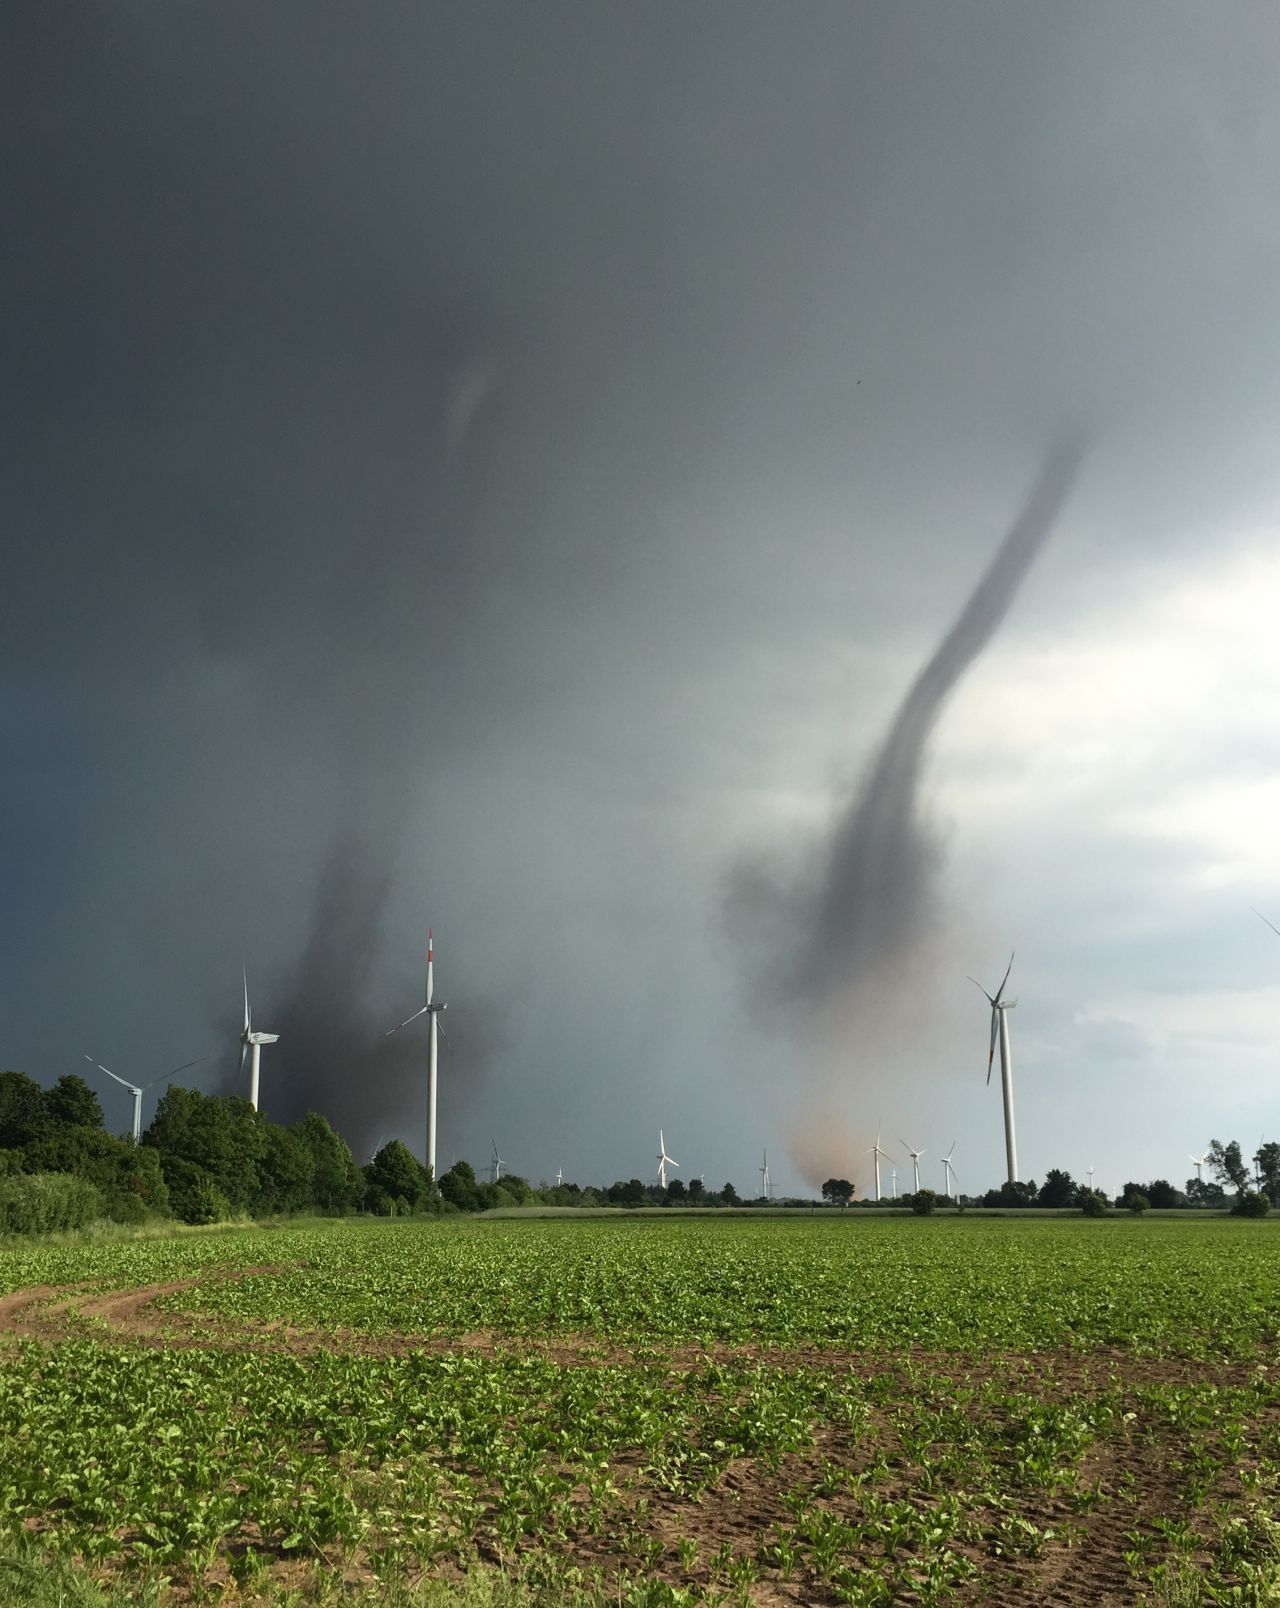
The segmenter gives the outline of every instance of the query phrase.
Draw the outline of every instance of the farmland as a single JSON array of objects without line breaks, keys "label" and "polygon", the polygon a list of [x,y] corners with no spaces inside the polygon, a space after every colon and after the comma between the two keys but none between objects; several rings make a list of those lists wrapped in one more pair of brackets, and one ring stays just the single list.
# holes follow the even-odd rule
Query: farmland
[{"label": "farmland", "polygon": [[0,1251],[0,1511],[8,1546],[75,1558],[78,1567],[129,1592],[165,1577],[176,1601],[338,1600],[343,1591],[404,1592],[499,1571],[522,1601],[635,1603],[1265,1603],[1280,1593],[1280,1226],[1230,1221],[702,1217],[330,1223],[155,1240]]}]

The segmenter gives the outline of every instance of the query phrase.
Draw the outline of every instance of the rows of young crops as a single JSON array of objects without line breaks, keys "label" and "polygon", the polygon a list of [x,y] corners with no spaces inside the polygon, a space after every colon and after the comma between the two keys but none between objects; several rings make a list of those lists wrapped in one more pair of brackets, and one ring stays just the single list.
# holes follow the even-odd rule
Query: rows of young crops
[{"label": "rows of young crops", "polygon": [[1215,1356],[1243,1353],[1280,1331],[1280,1232],[1264,1223],[1098,1223],[1082,1220],[745,1221],[688,1218],[671,1221],[488,1221],[423,1232],[409,1226],[323,1238],[323,1249],[292,1235],[238,1253],[279,1263],[296,1257],[302,1265],[261,1278],[224,1282],[170,1298],[177,1308],[370,1334],[487,1330],[517,1335],[570,1330],[607,1338],[958,1349],[1117,1345],[1148,1353]]},{"label": "rows of young crops", "polygon": [[[488,1560],[531,1569],[556,1602],[598,1573],[614,1602],[750,1602],[762,1584],[795,1582],[848,1604],[1034,1599],[1038,1569],[1082,1571],[1085,1601],[1172,1581],[1187,1602],[1263,1603],[1280,1584],[1280,1554],[1264,1516],[1280,1481],[1280,1234],[1265,1224],[713,1219],[333,1224],[118,1245],[0,1251],[0,1286],[120,1289],[190,1278],[198,1281],[164,1303],[192,1346],[141,1344],[70,1314],[62,1341],[0,1339],[0,1529],[117,1569],[161,1568],[181,1582],[235,1576],[248,1595],[286,1560],[304,1558],[336,1579],[351,1569],[378,1580]],[[331,1336],[291,1356],[277,1323]],[[433,1348],[379,1343],[392,1333],[436,1336]],[[467,1346],[440,1345],[440,1333],[470,1332]],[[563,1343],[546,1348],[525,1343],[540,1332]],[[1187,1597],[1194,1579],[1222,1593]]]}]

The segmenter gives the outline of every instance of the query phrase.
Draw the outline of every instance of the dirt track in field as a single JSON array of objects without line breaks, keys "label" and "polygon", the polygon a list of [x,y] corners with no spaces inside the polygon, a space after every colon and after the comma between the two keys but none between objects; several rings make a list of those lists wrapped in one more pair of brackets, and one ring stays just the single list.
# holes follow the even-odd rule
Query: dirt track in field
[{"label": "dirt track in field", "polygon": [[199,1276],[107,1292],[92,1285],[37,1286],[0,1296],[0,1338],[63,1341],[77,1334],[141,1345],[218,1350],[265,1350],[306,1355],[324,1351],[396,1357],[425,1351],[494,1354],[515,1350],[571,1366],[611,1364],[626,1366],[649,1360],[680,1372],[709,1361],[763,1364],[784,1367],[845,1368],[865,1377],[917,1366],[974,1384],[996,1377],[1009,1389],[1023,1389],[1050,1399],[1064,1393],[1122,1383],[1134,1387],[1153,1384],[1245,1385],[1254,1377],[1256,1363],[1213,1359],[1140,1357],[1118,1347],[1021,1353],[993,1352],[981,1356],[909,1348],[891,1351],[812,1345],[668,1342],[660,1336],[628,1348],[582,1333],[528,1335],[488,1329],[459,1332],[371,1334],[349,1329],[309,1329],[275,1320],[237,1321],[222,1315],[162,1310],[155,1304],[167,1297],[208,1284],[287,1272],[298,1264],[266,1264],[243,1268],[210,1268]]}]

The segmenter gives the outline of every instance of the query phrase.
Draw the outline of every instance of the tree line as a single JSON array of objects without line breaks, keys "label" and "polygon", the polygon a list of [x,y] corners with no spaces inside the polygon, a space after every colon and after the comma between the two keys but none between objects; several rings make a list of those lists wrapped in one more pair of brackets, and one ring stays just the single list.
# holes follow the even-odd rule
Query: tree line
[{"label": "tree line", "polygon": [[536,1187],[515,1174],[483,1182],[466,1161],[458,1161],[437,1181],[398,1139],[383,1146],[366,1165],[357,1165],[347,1144],[322,1115],[312,1112],[291,1126],[274,1123],[242,1097],[211,1095],[176,1085],[169,1086],[139,1144],[105,1131],[99,1097],[81,1077],[69,1073],[47,1089],[20,1071],[0,1072],[0,1232],[34,1233],[76,1228],[100,1218],[126,1223],[168,1217],[192,1224],[296,1213],[415,1215],[477,1211],[515,1205],[737,1205],[740,1200],[731,1183],[712,1191],[700,1180],[672,1181],[663,1190],[634,1178],[598,1188],[569,1184]]},{"label": "tree line", "polygon": [[[855,1204],[863,1206],[898,1205],[909,1209],[924,1200],[929,1210],[937,1203],[993,1208],[1083,1209],[1115,1207],[1139,1213],[1148,1209],[1226,1209],[1237,1215],[1261,1216],[1280,1203],[1280,1142],[1261,1143],[1248,1165],[1238,1141],[1223,1142],[1213,1139],[1204,1159],[1211,1179],[1189,1178],[1181,1189],[1167,1180],[1128,1181],[1112,1201],[1063,1169],[1051,1169],[1038,1187],[1034,1180],[1003,1183],[978,1195],[959,1194],[948,1201],[929,1189],[891,1199],[869,1197]],[[822,1195],[827,1202],[845,1207],[855,1202],[856,1187],[847,1179],[830,1178],[822,1186]]]},{"label": "tree line", "polygon": [[[169,1086],[139,1144],[105,1131],[99,1098],[83,1078],[70,1073],[47,1089],[19,1071],[0,1072],[0,1232],[33,1233],[75,1228],[103,1218],[125,1223],[169,1217],[193,1224],[295,1213],[418,1215],[479,1211],[508,1206],[729,1207],[746,1204],[730,1182],[714,1190],[698,1178],[659,1186],[634,1177],[605,1186],[535,1185],[517,1174],[482,1181],[467,1161],[457,1161],[437,1181],[398,1139],[386,1144],[362,1167],[325,1117],[313,1112],[289,1127],[273,1122],[241,1097],[211,1095],[176,1085]],[[1206,1155],[1210,1180],[1188,1179],[1181,1190],[1164,1179],[1127,1183],[1113,1204],[1130,1211],[1199,1206],[1258,1216],[1280,1202],[1280,1143],[1261,1144],[1248,1166],[1239,1143],[1213,1140]],[[1020,1181],[956,1200],[966,1206],[1101,1210],[1111,1203],[1061,1169],[1050,1169],[1042,1184]],[[845,1207],[854,1202],[854,1184],[834,1177],[822,1185],[823,1199]],[[933,1190],[882,1203],[928,1211],[942,1202]]]}]

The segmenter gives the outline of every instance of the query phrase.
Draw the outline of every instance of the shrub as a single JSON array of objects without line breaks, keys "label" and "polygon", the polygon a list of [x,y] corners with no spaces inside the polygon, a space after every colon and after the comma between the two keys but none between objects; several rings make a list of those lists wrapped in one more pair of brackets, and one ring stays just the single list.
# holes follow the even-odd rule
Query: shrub
[{"label": "shrub", "polygon": [[913,1195],[911,1204],[913,1212],[918,1215],[932,1215],[937,1202],[937,1196],[935,1191],[926,1188],[918,1190]]},{"label": "shrub", "polygon": [[1139,1190],[1130,1188],[1122,1198],[1121,1204],[1129,1210],[1133,1215],[1140,1215],[1149,1209],[1150,1202],[1146,1194]]},{"label": "shrub", "polygon": [[1264,1193],[1257,1191],[1245,1191],[1232,1209],[1232,1214],[1253,1218],[1261,1218],[1266,1216],[1270,1209],[1270,1201]]},{"label": "shrub", "polygon": [[202,1177],[197,1181],[187,1197],[183,1218],[188,1224],[203,1225],[226,1221],[231,1217],[231,1203],[221,1189],[208,1177]]},{"label": "shrub", "polygon": [[1091,1217],[1101,1217],[1107,1214],[1107,1204],[1105,1198],[1097,1192],[1087,1190],[1083,1192],[1081,1203],[1081,1209],[1084,1214]]},{"label": "shrub", "polygon": [[80,1228],[103,1214],[103,1202],[99,1191],[87,1181],[69,1174],[53,1173],[10,1174],[0,1178],[0,1232],[19,1234],[40,1234]]}]

